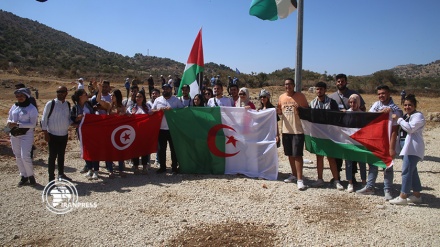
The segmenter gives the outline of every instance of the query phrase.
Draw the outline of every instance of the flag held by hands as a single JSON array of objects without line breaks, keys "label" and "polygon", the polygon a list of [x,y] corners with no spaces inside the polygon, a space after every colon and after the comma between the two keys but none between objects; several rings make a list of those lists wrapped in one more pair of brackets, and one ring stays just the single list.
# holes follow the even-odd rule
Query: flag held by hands
[{"label": "flag held by hands", "polygon": [[79,134],[81,145],[81,152],[83,159],[91,161],[114,161],[125,160],[146,155],[151,153],[155,153],[157,149],[158,136],[161,122],[164,113],[160,111],[152,115],[146,114],[141,114],[129,116],[109,115],[102,115],[86,114],[83,119],[79,127]]},{"label": "flag held by hands", "polygon": [[297,9],[297,0],[253,0],[250,7],[249,14],[257,17],[263,20],[268,20],[273,21],[279,18],[281,19],[285,18]]}]

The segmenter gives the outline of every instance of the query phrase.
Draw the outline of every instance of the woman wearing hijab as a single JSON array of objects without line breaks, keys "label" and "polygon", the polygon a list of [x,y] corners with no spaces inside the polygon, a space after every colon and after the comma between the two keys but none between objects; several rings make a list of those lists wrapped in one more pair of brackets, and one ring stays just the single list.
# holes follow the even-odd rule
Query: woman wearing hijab
[{"label": "woman wearing hijab", "polygon": [[32,185],[36,184],[31,156],[31,151],[34,140],[34,131],[38,118],[38,112],[35,106],[31,104],[30,99],[29,101],[30,95],[27,88],[20,88],[14,92],[17,102],[10,108],[7,125],[10,129],[10,139],[13,152],[16,158],[17,167],[19,168],[21,179],[17,186],[25,185],[28,181]]},{"label": "woman wearing hijab", "polygon": [[235,106],[238,107],[244,107],[247,109],[251,109],[255,110],[256,108],[254,104],[250,101],[249,92],[247,88],[244,87],[239,90],[239,98],[237,101]]}]

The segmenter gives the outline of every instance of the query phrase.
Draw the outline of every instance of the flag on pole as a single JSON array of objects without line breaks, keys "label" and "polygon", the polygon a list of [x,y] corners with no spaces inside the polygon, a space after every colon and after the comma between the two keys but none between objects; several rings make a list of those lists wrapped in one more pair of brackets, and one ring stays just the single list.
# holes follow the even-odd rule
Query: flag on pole
[{"label": "flag on pole", "polygon": [[165,112],[180,168],[180,172],[185,173],[210,174],[243,174],[250,177],[259,177],[276,181],[278,173],[278,160],[276,142],[276,117],[275,108],[263,111],[249,111],[244,108],[226,107],[191,107],[182,109],[171,110]]},{"label": "flag on pole", "polygon": [[289,15],[296,10],[297,6],[297,0],[252,0],[251,6],[249,12],[250,15],[255,16],[263,20],[268,20],[273,21],[279,18],[283,19]]},{"label": "flag on pole", "polygon": [[236,74],[240,75],[240,71],[236,68],[236,72],[235,70]]},{"label": "flag on pole", "polygon": [[125,160],[157,152],[157,145],[158,137],[161,121],[164,113],[160,111],[151,115],[147,114],[141,114],[129,116],[109,115],[102,115],[86,114],[79,126],[79,135],[81,146],[81,152],[83,159],[93,161],[114,161]]},{"label": "flag on pole", "polygon": [[192,48],[189,56],[187,62],[181,81],[177,96],[182,96],[182,86],[186,84],[190,86],[190,95],[192,98],[199,93],[199,86],[197,82],[197,74],[198,74],[204,71],[204,59],[203,55],[202,34],[202,30],[201,28],[196,38]]},{"label": "flag on pole", "polygon": [[303,108],[299,108],[299,114],[304,131],[305,137],[306,148],[309,152],[324,156],[374,164],[374,165],[385,168],[393,165],[393,159],[389,154],[391,127],[390,115],[386,113],[345,112],[324,110],[320,109]]}]

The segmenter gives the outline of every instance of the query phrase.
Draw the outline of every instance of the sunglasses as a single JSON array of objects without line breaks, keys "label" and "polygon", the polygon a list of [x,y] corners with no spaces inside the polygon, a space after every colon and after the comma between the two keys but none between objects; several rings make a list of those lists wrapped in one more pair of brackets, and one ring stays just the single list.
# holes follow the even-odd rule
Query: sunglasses
[{"label": "sunglasses", "polygon": [[244,93],[240,93],[237,95],[241,96],[245,96],[247,94]]}]

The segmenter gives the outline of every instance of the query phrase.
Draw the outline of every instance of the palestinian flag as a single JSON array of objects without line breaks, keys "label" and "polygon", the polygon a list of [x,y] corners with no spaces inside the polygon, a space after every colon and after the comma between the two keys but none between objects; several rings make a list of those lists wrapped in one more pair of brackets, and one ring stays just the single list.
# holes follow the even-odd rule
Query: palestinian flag
[{"label": "palestinian flag", "polygon": [[253,0],[250,7],[249,14],[257,17],[263,20],[268,20],[273,21],[279,18],[283,19],[289,15],[296,10],[297,6],[297,0]]},{"label": "palestinian flag", "polygon": [[249,111],[244,108],[226,107],[191,107],[187,108],[164,111],[170,131],[180,168],[180,172],[185,173],[208,174],[241,174],[251,177],[259,177],[276,181],[278,173],[278,160],[276,142],[276,116],[275,109],[263,111]]},{"label": "palestinian flag", "polygon": [[197,75],[204,71],[204,59],[203,55],[202,34],[202,29],[200,29],[192,48],[189,56],[187,62],[181,81],[177,96],[182,96],[182,86],[186,84],[190,86],[190,95],[192,99],[197,93],[198,94],[200,90],[197,81]]},{"label": "palestinian flag", "polygon": [[373,164],[380,167],[389,167],[393,165],[393,160],[389,153],[389,144],[391,128],[391,121],[388,113],[345,112],[333,111],[319,109],[303,108],[299,108],[299,113],[304,131],[305,136],[306,148],[309,152],[320,155]]}]

